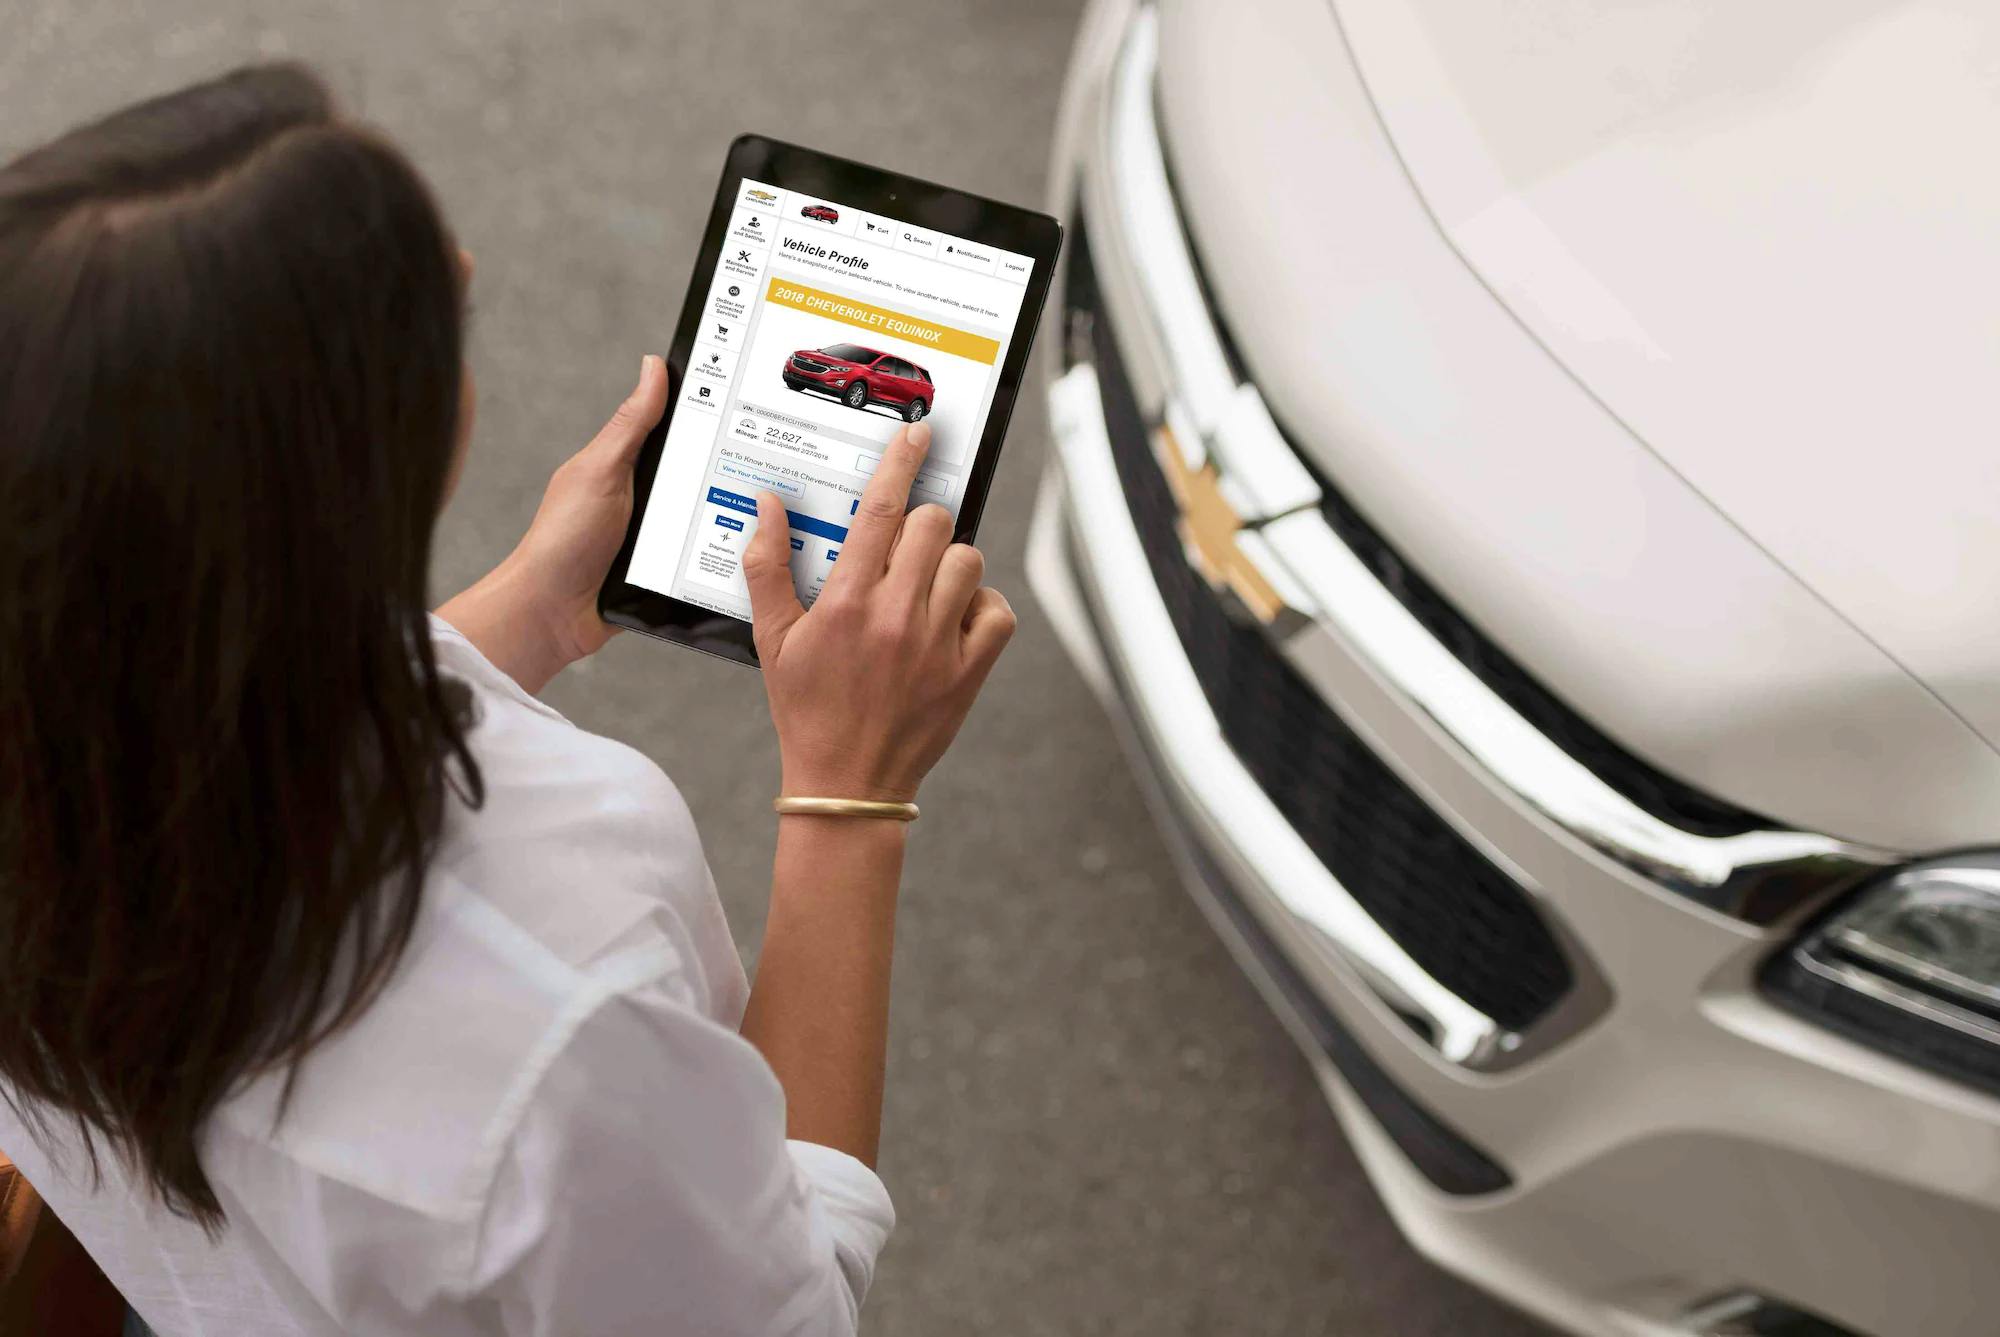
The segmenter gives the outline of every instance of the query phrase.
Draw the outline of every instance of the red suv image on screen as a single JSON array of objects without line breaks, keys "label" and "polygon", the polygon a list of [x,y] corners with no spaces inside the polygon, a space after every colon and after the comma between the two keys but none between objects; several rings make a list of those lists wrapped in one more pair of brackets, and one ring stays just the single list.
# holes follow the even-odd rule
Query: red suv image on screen
[{"label": "red suv image on screen", "polygon": [[859,410],[876,403],[897,409],[907,423],[923,419],[935,404],[935,388],[927,370],[910,362],[874,349],[850,343],[839,343],[822,348],[796,350],[786,361],[782,372],[786,386],[795,391],[815,391],[836,397],[848,407]]},{"label": "red suv image on screen", "polygon": [[801,208],[801,215],[805,217],[828,223],[838,222],[838,214],[836,210],[829,206],[821,204],[808,206]]}]

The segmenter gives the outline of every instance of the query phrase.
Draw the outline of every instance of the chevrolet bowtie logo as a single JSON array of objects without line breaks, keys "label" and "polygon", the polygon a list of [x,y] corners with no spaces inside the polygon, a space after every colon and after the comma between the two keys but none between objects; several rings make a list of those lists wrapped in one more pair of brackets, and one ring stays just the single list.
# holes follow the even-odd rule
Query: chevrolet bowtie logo
[{"label": "chevrolet bowtie logo", "polygon": [[1238,535],[1243,527],[1242,520],[1223,494],[1214,462],[1205,460],[1199,469],[1190,466],[1170,429],[1163,425],[1153,430],[1153,448],[1180,511],[1178,530],[1194,566],[1214,589],[1232,591],[1248,611],[1262,623],[1273,622],[1285,605],[1275,588],[1238,545]]}]

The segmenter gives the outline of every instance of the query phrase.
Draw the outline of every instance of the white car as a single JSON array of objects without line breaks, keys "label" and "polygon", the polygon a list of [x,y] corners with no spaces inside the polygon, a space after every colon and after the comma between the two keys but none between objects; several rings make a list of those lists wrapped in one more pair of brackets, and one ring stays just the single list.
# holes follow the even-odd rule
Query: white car
[{"label": "white car", "polygon": [[2000,1333],[2000,510],[2000,11],[1985,1],[1237,0],[1094,0],[1082,27],[1058,127],[1053,206],[1069,227],[1060,330],[1042,349],[1056,443],[1031,535],[1030,572],[1073,656],[1120,721],[1198,898],[1304,1047],[1393,1217],[1426,1254],[1574,1333]]}]

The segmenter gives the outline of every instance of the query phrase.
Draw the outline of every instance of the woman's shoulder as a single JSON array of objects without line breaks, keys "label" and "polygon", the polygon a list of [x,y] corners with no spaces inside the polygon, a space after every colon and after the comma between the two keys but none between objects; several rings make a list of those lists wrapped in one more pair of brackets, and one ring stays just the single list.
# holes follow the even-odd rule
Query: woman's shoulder
[{"label": "woman's shoulder", "polygon": [[442,837],[445,855],[464,853],[465,847],[510,849],[598,861],[635,847],[700,858],[700,842],[689,809],[677,788],[654,762],[632,747],[577,727],[550,705],[528,694],[486,659],[472,643],[442,620],[432,617],[433,637],[441,673],[471,689],[473,717],[467,740],[479,768],[482,794],[477,802],[460,793]]},{"label": "woman's shoulder", "polygon": [[583,963],[604,952],[659,937],[685,958],[705,1010],[739,1007],[741,971],[692,815],[678,790],[656,764],[635,749],[576,727],[551,707],[521,691],[456,632],[437,622],[440,668],[473,688],[476,719],[467,738],[482,779],[478,802],[460,795],[451,806],[431,866],[431,882],[448,883],[500,913],[564,962]]}]

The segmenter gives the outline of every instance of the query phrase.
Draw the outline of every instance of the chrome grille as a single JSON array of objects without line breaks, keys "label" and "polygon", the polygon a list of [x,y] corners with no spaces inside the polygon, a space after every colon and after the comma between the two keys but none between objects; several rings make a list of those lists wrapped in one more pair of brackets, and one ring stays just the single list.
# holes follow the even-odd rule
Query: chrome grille
[{"label": "chrome grille", "polygon": [[1189,565],[1177,531],[1177,508],[1148,445],[1148,432],[1106,316],[1098,307],[1087,242],[1079,229],[1069,260],[1068,300],[1073,315],[1088,325],[1088,352],[1097,369],[1115,465],[1159,591],[1226,739],[1271,800],[1332,874],[1419,966],[1451,991],[1510,1030],[1524,1031],[1554,1008],[1574,983],[1569,963],[1526,892],[1469,844],[1393,773],[1258,631],[1232,620],[1219,597]]}]

